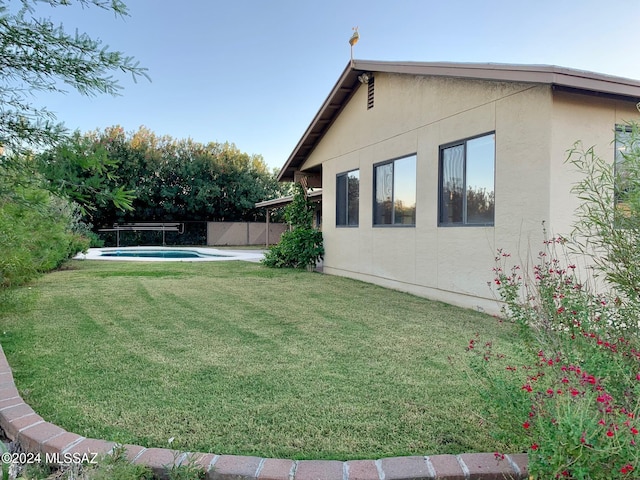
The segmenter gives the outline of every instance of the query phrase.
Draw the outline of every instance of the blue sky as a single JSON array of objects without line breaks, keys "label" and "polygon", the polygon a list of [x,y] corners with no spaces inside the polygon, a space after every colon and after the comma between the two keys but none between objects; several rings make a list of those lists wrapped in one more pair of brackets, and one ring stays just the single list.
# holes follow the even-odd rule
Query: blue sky
[{"label": "blue sky", "polygon": [[359,26],[360,40],[354,49],[354,58],[369,60],[483,62],[557,65],[640,79],[640,64],[635,57],[635,46],[640,44],[640,0],[605,1],[601,0],[507,0],[348,0],[181,0],[125,0],[131,15],[123,19],[96,8],[67,7],[43,8],[38,11],[72,30],[77,29],[99,39],[109,47],[135,57],[147,69],[152,81],[133,82],[129,76],[116,76],[124,88],[120,97],[84,97],[72,92],[65,95],[38,95],[33,103],[47,105],[68,128],[86,131],[118,124],[131,132],[143,124],[157,134],[200,141],[232,142],[244,152],[262,155],[271,169],[283,165],[350,59],[349,39],[354,26]]}]

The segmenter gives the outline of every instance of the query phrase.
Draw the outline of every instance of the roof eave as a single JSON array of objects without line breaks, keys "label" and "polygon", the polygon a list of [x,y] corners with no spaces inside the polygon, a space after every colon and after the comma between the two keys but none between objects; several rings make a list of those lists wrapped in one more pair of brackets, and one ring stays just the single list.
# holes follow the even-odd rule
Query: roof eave
[{"label": "roof eave", "polygon": [[577,93],[604,96],[640,102],[640,81],[579,70],[549,65],[520,65],[489,63],[417,62],[398,62],[354,60],[349,62],[279,173],[277,181],[293,181],[295,172],[305,161],[352,96],[358,86],[358,76],[365,72],[373,72],[462,78],[484,80],[544,84]]},{"label": "roof eave", "polygon": [[298,159],[308,156],[313,149],[314,144],[311,148],[307,144],[307,140],[316,136],[318,141],[330,126],[351,97],[354,92],[358,82],[357,77],[362,72],[354,68],[354,62],[349,62],[340,76],[329,94],[289,157],[287,161],[280,171],[278,177],[278,181],[293,181],[294,174],[296,167],[291,165]]}]

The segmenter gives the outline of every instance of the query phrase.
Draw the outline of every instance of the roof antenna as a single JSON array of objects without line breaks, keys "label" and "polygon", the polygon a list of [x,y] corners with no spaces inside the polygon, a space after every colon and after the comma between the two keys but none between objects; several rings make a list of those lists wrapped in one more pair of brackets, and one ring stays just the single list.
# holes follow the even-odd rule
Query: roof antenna
[{"label": "roof antenna", "polygon": [[352,28],[354,32],[349,40],[349,42],[351,50],[351,63],[353,63],[353,46],[358,42],[359,38],[358,28],[357,26]]}]

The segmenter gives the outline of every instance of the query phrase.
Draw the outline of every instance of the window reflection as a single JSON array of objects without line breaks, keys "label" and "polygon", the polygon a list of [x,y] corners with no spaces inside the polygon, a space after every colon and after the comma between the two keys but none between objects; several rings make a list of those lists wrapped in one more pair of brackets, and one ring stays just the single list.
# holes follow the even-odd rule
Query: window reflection
[{"label": "window reflection", "polygon": [[416,195],[416,155],[374,166],[375,189],[374,212],[373,225],[415,225]]},{"label": "window reflection", "polygon": [[464,224],[479,225],[492,225],[494,221],[495,199],[494,185],[495,171],[495,133],[463,141],[457,144],[441,148],[440,175],[439,223],[446,225]]},{"label": "window reflection", "polygon": [[352,171],[337,175],[336,180],[336,225],[341,226],[358,226],[359,220],[359,170]]},{"label": "window reflection", "polygon": [[494,195],[495,135],[489,135],[467,141],[466,186],[466,200],[467,224],[488,224],[493,223],[495,202]]},{"label": "window reflection", "polygon": [[406,224],[411,225],[415,224],[416,190],[416,157],[413,156],[394,161],[394,224]]}]

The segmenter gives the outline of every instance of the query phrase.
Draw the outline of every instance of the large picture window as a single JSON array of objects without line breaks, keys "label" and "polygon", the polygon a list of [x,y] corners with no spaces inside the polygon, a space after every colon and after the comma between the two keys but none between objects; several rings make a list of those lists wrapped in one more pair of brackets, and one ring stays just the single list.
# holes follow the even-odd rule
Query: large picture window
[{"label": "large picture window", "polygon": [[416,155],[412,155],[374,166],[374,206],[373,225],[396,225],[415,226],[416,218]]},{"label": "large picture window", "polygon": [[495,133],[464,140],[440,147],[440,170],[439,225],[445,226],[464,225],[494,225],[495,195],[494,187],[495,165]]},{"label": "large picture window", "polygon": [[358,226],[359,222],[359,170],[355,170],[336,175],[336,226]]}]

